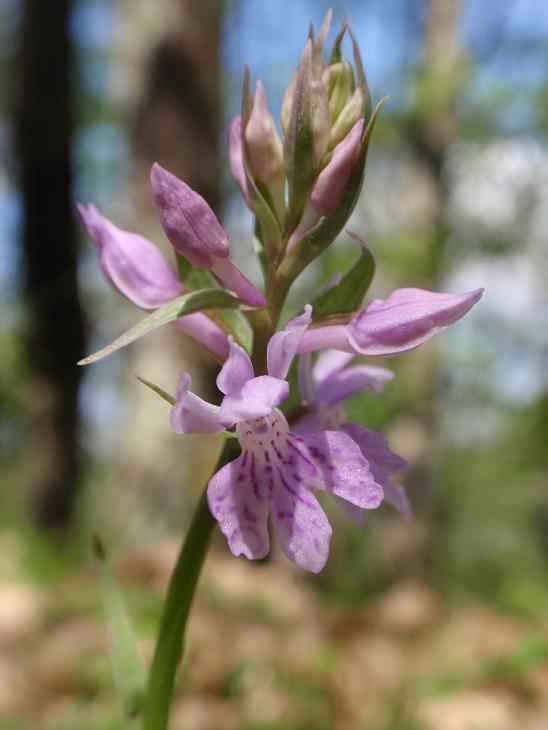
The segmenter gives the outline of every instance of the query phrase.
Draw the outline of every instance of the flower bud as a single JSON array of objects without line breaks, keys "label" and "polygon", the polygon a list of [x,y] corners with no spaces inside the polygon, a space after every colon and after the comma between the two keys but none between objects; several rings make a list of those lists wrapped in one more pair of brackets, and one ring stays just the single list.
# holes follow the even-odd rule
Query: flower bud
[{"label": "flower bud", "polygon": [[208,203],[196,192],[174,175],[161,167],[158,163],[154,163],[151,169],[151,181],[161,223],[170,242],[191,264],[210,269],[212,265],[212,256],[225,258],[229,255],[228,237]]},{"label": "flower bud", "polygon": [[352,68],[347,62],[338,62],[328,67],[324,72],[322,76],[322,80],[328,89],[329,106],[332,120],[336,120],[352,93],[354,86],[354,76]]},{"label": "flower bud", "polygon": [[335,148],[329,162],[319,175],[311,191],[310,201],[315,210],[323,215],[328,215],[334,211],[342,198],[358,155],[363,127],[363,120],[359,119],[350,132]]},{"label": "flower bud", "polygon": [[255,307],[265,306],[264,298],[229,259],[229,246],[228,237],[212,210],[205,200],[182,181],[156,163],[151,168],[151,179],[154,195],[162,226],[173,247],[193,265],[209,269],[244,301]]},{"label": "flower bud", "polygon": [[231,120],[228,130],[228,141],[229,163],[232,175],[239,188],[244,199],[249,208],[253,210],[249,194],[243,160],[242,139],[241,126],[242,128],[241,116],[238,115]]},{"label": "flower bud", "polygon": [[358,120],[363,120],[365,101],[364,93],[360,87],[356,87],[351,97],[350,97],[340,113],[331,130],[330,147],[333,147],[341,142],[347,135],[354,126]]},{"label": "flower bud", "polygon": [[311,126],[313,138],[316,163],[319,163],[327,150],[331,134],[331,116],[329,108],[327,90],[325,86],[321,81],[313,80],[310,87],[310,110]]},{"label": "flower bud", "polygon": [[250,117],[245,130],[245,137],[253,170],[261,182],[268,182],[277,177],[283,169],[283,155],[282,144],[273,119],[268,111],[266,97],[262,82],[258,80]]}]

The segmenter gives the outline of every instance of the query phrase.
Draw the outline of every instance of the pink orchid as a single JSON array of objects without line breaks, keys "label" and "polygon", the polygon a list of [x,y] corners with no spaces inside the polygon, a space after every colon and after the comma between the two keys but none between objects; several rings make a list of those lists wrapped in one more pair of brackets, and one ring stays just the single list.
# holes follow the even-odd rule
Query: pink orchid
[{"label": "pink orchid", "polygon": [[[313,367],[310,353],[301,356],[299,364],[299,385],[309,413],[294,425],[293,429],[296,433],[305,434],[327,428],[338,429],[349,435],[358,446],[369,465],[375,481],[383,487],[385,500],[409,518],[411,514],[411,507],[404,487],[393,480],[391,475],[406,473],[410,467],[407,461],[392,451],[387,442],[379,433],[355,424],[346,422],[343,401],[353,394],[367,388],[377,393],[382,392],[384,385],[395,376],[391,371],[381,367],[365,365],[350,365],[354,355],[334,350],[322,352]],[[365,521],[363,510],[338,496],[337,500],[349,517],[364,527]]]},{"label": "pink orchid", "polygon": [[240,346],[231,341],[230,354],[217,379],[217,385],[224,396],[220,406],[211,405],[189,392],[190,378],[186,373],[181,376],[171,417],[172,428],[178,433],[218,433],[235,425],[242,452],[238,458],[220,469],[209,482],[207,492],[209,508],[226,536],[232,553],[254,559],[263,558],[269,551],[268,519],[269,515],[278,542],[288,558],[305,569],[319,573],[327,560],[331,531],[328,520],[313,492],[317,490],[328,492],[361,510],[377,508],[383,499],[383,493],[359,447],[345,432],[326,430],[299,435],[290,431],[286,418],[278,407],[289,395],[289,386],[285,379],[300,342],[311,320],[311,309],[308,305],[304,314],[292,320],[286,327],[271,338],[267,350],[267,375],[255,376],[250,358]]},{"label": "pink orchid", "polygon": [[[101,268],[105,277],[112,287],[130,301],[145,310],[154,310],[185,293],[182,286],[160,251],[155,245],[140,235],[120,229],[105,217],[91,204],[86,207],[78,204],[78,211],[92,241],[98,249]],[[223,331],[205,314],[199,312],[180,317],[174,324],[179,329],[195,339],[220,357],[225,358],[228,353],[228,341]]]},{"label": "pink orchid", "polygon": [[173,247],[193,265],[209,269],[244,301],[254,307],[264,307],[266,303],[264,297],[259,293],[242,273],[229,259],[230,250],[228,236],[207,202],[196,192],[174,175],[155,163],[151,169],[151,181],[161,223],[167,236]]},{"label": "pink orchid", "polygon": [[350,353],[371,356],[390,356],[416,348],[439,332],[465,315],[479,300],[483,293],[483,288],[462,294],[439,293],[413,288],[396,289],[386,300],[374,300],[352,318],[348,324],[321,325],[308,330],[302,338],[298,352],[302,353],[328,348]]}]

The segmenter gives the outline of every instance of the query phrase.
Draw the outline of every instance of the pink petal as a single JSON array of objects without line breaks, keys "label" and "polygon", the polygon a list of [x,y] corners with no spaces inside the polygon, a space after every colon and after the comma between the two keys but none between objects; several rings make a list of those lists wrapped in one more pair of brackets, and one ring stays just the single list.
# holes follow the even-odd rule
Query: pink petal
[{"label": "pink petal", "polygon": [[349,325],[326,325],[328,326],[309,327],[303,336],[297,349],[297,353],[301,354],[322,349],[328,349],[339,350],[354,355],[357,353],[352,347],[349,342],[347,331]]},{"label": "pink petal", "polygon": [[236,266],[227,258],[211,256],[211,270],[219,279],[225,283],[227,287],[233,291],[246,303],[254,307],[261,308],[265,306],[266,302],[262,294],[256,289]]},{"label": "pink petal", "polygon": [[249,196],[245,171],[243,162],[241,116],[235,116],[229,124],[228,133],[228,139],[229,161],[231,172],[247,205],[252,210],[252,204]]},{"label": "pink petal", "polygon": [[465,315],[482,296],[483,288],[461,295],[438,293],[411,288],[395,290],[386,300],[374,300],[352,320],[348,326],[348,340],[353,349],[361,354],[387,356],[415,348]]},{"label": "pink petal", "polygon": [[286,481],[285,477],[281,482],[281,486],[276,489],[272,498],[271,517],[276,539],[286,556],[293,562],[304,569],[316,573],[322,570],[327,560],[332,529],[317,499],[299,483]]},{"label": "pink petal", "polygon": [[207,490],[208,505],[213,516],[218,522],[221,530],[227,539],[232,553],[237,556],[241,554],[252,560],[265,557],[269,550],[269,539],[267,525],[269,502],[267,490],[264,482],[257,477],[255,458],[251,453],[244,451],[238,458],[220,469],[210,480]]},{"label": "pink petal", "polygon": [[380,480],[384,489],[385,497],[385,501],[404,515],[407,519],[411,519],[413,515],[411,504],[405,488],[400,484],[392,480],[390,476],[384,475]]},{"label": "pink petal", "polygon": [[329,349],[320,353],[313,369],[313,374],[315,382],[320,382],[339,372],[350,363],[355,354]]},{"label": "pink petal", "polygon": [[219,407],[208,403],[189,391],[191,379],[188,373],[183,373],[180,378],[176,393],[176,402],[171,411],[171,426],[176,433],[183,434],[198,433],[214,435],[224,430],[219,421]]},{"label": "pink petal", "polygon": [[317,396],[325,405],[334,405],[343,401],[351,395],[367,387],[377,393],[383,390],[385,383],[393,379],[394,375],[390,370],[378,367],[361,365],[348,368],[323,380],[317,384]]},{"label": "pink petal", "polygon": [[151,242],[137,234],[120,229],[102,215],[93,205],[86,206],[78,205],[78,210],[89,235],[99,252],[100,263],[104,276],[115,289],[133,303],[145,310],[154,310],[182,294],[182,287],[161,253]]},{"label": "pink petal", "polygon": [[[310,353],[306,353],[299,358],[298,367],[298,379],[300,394],[305,403],[310,407],[317,406],[316,388],[313,376],[312,362]],[[311,429],[312,431],[317,429]]]},{"label": "pink petal", "polygon": [[356,523],[362,528],[366,528],[367,522],[364,510],[349,502],[339,497],[333,497],[349,519]]},{"label": "pink petal", "polygon": [[321,472],[321,485],[317,482],[307,482],[313,489],[321,488],[358,506],[367,509],[376,509],[383,500],[383,491],[381,486],[376,482],[369,464],[362,454],[358,445],[345,433],[338,431],[323,431],[301,436],[299,447],[305,445],[311,459]]},{"label": "pink petal", "polygon": [[222,402],[219,415],[220,421],[227,428],[237,423],[248,420],[252,420],[265,417],[271,413],[274,407],[285,401],[289,394],[289,384],[285,381],[265,375],[246,381],[240,391],[226,395]]},{"label": "pink petal", "polygon": [[391,450],[387,441],[381,434],[356,424],[348,423],[343,426],[344,431],[357,443],[365,457],[374,468],[381,468],[391,474],[406,473],[410,468],[409,462]]},{"label": "pink petal", "polygon": [[246,381],[254,377],[253,365],[246,351],[231,338],[229,338],[230,350],[229,356],[222,368],[217,378],[216,383],[220,391],[225,394],[230,394],[239,392]]},{"label": "pink petal", "polygon": [[286,325],[285,329],[274,334],[269,341],[267,349],[267,367],[269,375],[277,378],[284,379],[287,375],[298,346],[311,321],[311,317],[312,309],[310,305],[306,305],[305,310],[303,314],[293,319]]},{"label": "pink petal", "polygon": [[173,323],[176,328],[190,336],[221,358],[226,359],[229,353],[229,346],[227,336],[222,329],[204,314],[199,312],[179,318]]},{"label": "pink petal", "polygon": [[163,228],[172,245],[193,265],[210,268],[212,264],[212,256],[225,257],[229,255],[228,237],[208,203],[185,183],[156,163],[151,167],[151,179],[155,200]]}]

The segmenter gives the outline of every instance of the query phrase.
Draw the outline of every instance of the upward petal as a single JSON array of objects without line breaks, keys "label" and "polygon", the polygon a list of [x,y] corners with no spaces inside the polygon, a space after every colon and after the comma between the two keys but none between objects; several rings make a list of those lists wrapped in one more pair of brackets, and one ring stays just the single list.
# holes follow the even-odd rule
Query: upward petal
[{"label": "upward petal", "polygon": [[397,289],[385,300],[374,300],[352,320],[348,326],[348,341],[355,351],[365,355],[387,356],[415,348],[466,314],[481,298],[484,289],[480,289],[464,294],[448,294],[432,292],[413,288]]},{"label": "upward petal", "polygon": [[219,407],[208,403],[189,391],[191,379],[188,373],[182,373],[176,392],[176,402],[171,411],[171,422],[172,428],[176,433],[183,434],[198,433],[214,435],[224,430],[219,421]]},{"label": "upward petal", "polygon": [[289,396],[289,384],[285,381],[265,375],[246,381],[239,392],[227,394],[222,401],[219,417],[222,424],[228,428],[237,423],[244,421],[262,418],[270,414],[274,407],[282,403]]},{"label": "upward petal", "polygon": [[249,357],[245,350],[232,339],[234,338],[229,337],[230,349],[229,356],[222,368],[216,380],[217,386],[222,393],[227,394],[238,393],[246,382],[254,377],[253,366]]},{"label": "upward petal", "polygon": [[285,379],[297,350],[299,344],[311,321],[312,307],[306,304],[305,309],[303,314],[294,318],[286,325],[285,329],[278,332],[272,336],[268,344],[267,351],[267,367],[269,375],[276,378]]}]

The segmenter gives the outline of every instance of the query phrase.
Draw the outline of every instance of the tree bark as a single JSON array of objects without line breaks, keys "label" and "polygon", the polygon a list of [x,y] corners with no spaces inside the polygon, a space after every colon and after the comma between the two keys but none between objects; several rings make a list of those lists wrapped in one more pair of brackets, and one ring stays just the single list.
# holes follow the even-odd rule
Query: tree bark
[{"label": "tree bark", "polygon": [[68,526],[72,517],[79,479],[78,419],[78,392],[81,371],[75,363],[84,353],[84,322],[78,295],[76,264],[76,240],[71,194],[72,176],[70,158],[73,126],[72,113],[72,52],[69,28],[72,0],[58,0],[46,3],[41,0],[24,0],[16,74],[13,123],[23,215],[22,242],[25,272],[24,294],[27,311],[25,338],[28,367],[28,411],[27,460],[32,492],[32,516],[39,526],[47,529],[62,530]]}]

